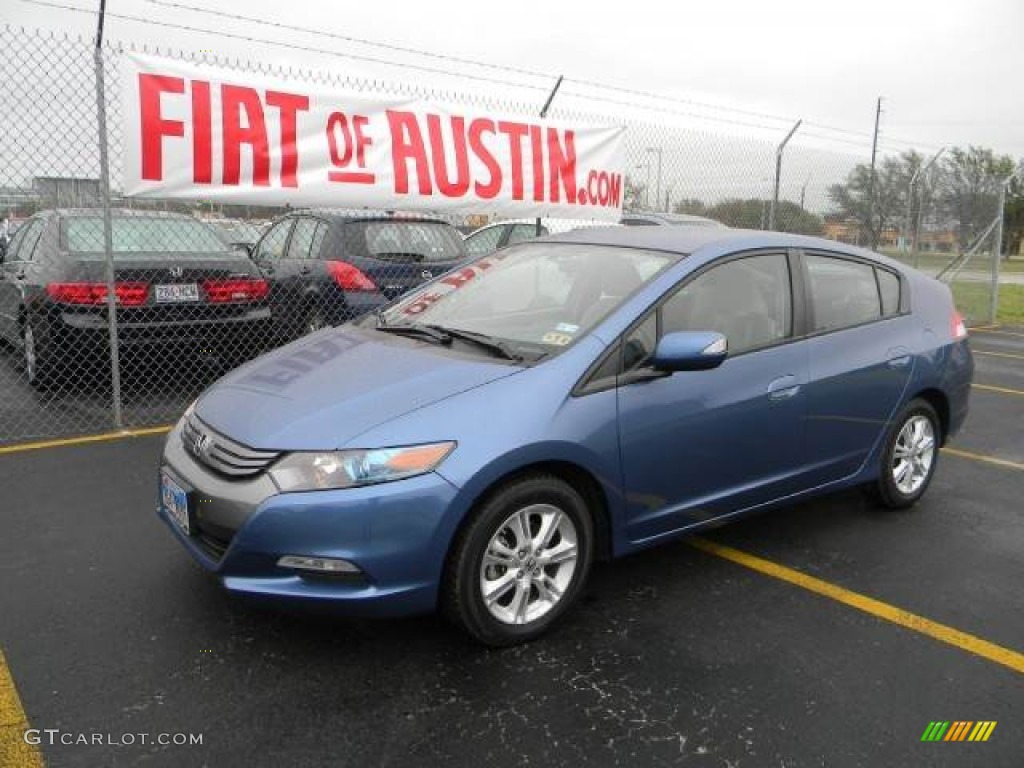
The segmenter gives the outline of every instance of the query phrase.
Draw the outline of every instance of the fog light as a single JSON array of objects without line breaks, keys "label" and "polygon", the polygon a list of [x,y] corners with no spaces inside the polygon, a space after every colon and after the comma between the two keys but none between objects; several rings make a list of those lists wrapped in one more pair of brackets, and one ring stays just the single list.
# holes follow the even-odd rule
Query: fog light
[{"label": "fog light", "polygon": [[357,574],[361,571],[355,564],[343,559],[300,556],[282,556],[276,564],[281,567],[327,574]]}]

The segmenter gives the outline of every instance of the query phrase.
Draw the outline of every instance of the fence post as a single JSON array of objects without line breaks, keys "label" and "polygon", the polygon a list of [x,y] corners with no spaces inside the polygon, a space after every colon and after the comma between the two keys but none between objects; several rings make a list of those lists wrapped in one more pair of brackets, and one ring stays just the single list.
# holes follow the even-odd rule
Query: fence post
[{"label": "fence post", "polygon": [[995,238],[991,280],[991,305],[989,322],[993,325],[997,322],[999,295],[999,284],[1004,231],[1005,205],[1008,187],[1021,171],[1017,170],[1001,181],[999,197],[997,233]]},{"label": "fence post", "polygon": [[779,195],[782,158],[785,147],[802,123],[802,119],[797,122],[778,146],[776,152],[776,160],[773,197],[770,205],[768,230],[776,231],[776,211]]},{"label": "fence post", "polygon": [[115,290],[115,273],[113,260],[108,143],[102,40],[103,9],[102,5],[94,52],[95,84],[100,172],[100,192],[102,209],[104,249],[107,291],[106,302],[107,307],[110,351],[110,369],[112,392],[112,417],[114,429],[123,428],[122,402],[117,319],[117,304]]},{"label": "fence post", "polygon": [[[557,80],[540,112],[540,116],[543,120],[546,117],[552,102],[560,87],[563,81],[563,76],[560,74]],[[535,221],[535,235],[539,238],[542,233],[542,222],[541,217],[537,217]]]}]

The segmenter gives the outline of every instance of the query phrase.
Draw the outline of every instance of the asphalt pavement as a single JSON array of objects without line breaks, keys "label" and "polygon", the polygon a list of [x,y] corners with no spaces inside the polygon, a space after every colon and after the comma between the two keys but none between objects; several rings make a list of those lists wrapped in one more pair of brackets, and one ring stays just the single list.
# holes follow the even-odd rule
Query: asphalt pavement
[{"label": "asphalt pavement", "polygon": [[[49,766],[470,766],[493,765],[882,766],[1020,766],[1024,747],[1024,679],[1022,672],[915,630],[699,550],[684,540],[597,568],[583,602],[556,633],[527,646],[499,651],[481,649],[438,617],[383,621],[356,621],[230,597],[186,555],[155,516],[155,472],[163,438],[149,437],[1,455],[0,642],[31,727],[75,734],[202,734],[202,745],[42,745]],[[879,512],[854,491],[714,529],[705,537],[951,627],[1017,653],[1024,652],[1020,581],[1024,568],[1024,394],[1024,328],[974,333],[972,346],[1004,355],[978,355],[972,412],[965,430],[942,457],[932,488],[920,504],[904,512]],[[986,743],[920,742],[927,725],[934,720],[998,722]]]}]

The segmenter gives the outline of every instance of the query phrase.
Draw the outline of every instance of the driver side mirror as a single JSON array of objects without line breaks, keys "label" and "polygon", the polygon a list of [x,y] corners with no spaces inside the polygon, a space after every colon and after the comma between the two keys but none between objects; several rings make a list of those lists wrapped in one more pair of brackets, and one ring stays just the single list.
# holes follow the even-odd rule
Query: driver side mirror
[{"label": "driver side mirror", "polygon": [[728,343],[726,337],[720,333],[708,331],[679,331],[665,334],[658,342],[650,362],[655,369],[668,372],[709,370],[720,366],[728,356]]}]

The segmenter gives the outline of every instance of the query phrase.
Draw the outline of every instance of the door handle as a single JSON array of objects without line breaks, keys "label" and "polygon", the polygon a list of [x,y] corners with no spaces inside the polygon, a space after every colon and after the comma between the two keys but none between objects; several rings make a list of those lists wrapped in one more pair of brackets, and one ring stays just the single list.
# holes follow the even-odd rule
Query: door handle
[{"label": "door handle", "polygon": [[892,369],[899,369],[907,367],[911,361],[911,357],[907,349],[903,347],[893,347],[887,350],[887,366]]},{"label": "door handle", "polygon": [[796,377],[792,375],[786,375],[775,379],[768,386],[768,390],[769,399],[776,401],[786,400],[798,394],[800,386],[797,382]]}]

